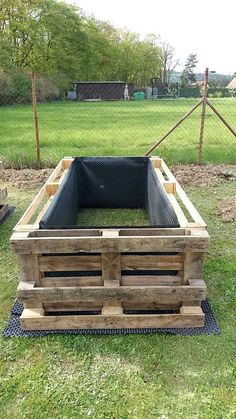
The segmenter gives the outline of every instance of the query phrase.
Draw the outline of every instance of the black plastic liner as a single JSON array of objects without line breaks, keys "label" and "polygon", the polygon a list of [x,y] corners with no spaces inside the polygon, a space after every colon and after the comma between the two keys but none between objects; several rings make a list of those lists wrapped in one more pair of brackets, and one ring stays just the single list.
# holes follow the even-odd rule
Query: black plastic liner
[{"label": "black plastic liner", "polygon": [[[61,185],[57,194],[38,225],[43,229],[68,228],[89,228],[110,227],[106,226],[83,227],[78,225],[77,220],[79,210],[83,208],[134,208],[140,208],[145,209],[148,214],[150,225],[138,227],[180,227],[175,212],[162,187],[151,162],[148,157],[80,157],[74,159]],[[128,227],[126,226],[115,226],[118,227]]]}]

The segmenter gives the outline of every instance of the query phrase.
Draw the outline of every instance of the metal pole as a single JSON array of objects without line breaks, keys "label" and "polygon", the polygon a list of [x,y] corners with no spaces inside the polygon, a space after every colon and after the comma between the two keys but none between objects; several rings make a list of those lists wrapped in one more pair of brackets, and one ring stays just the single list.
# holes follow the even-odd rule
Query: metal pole
[{"label": "metal pole", "polygon": [[200,165],[202,162],[202,154],[204,135],[205,121],[206,107],[208,91],[208,86],[209,70],[210,69],[206,68],[205,72],[204,91],[202,101],[201,123],[200,130],[199,143],[198,162]]},{"label": "metal pole", "polygon": [[36,146],[36,150],[38,166],[40,166],[41,161],[40,160],[40,153],[39,134],[38,124],[37,105],[36,84],[35,81],[35,74],[33,70],[32,75],[32,96],[33,104],[34,120],[35,134]]},{"label": "metal pole", "polygon": [[202,98],[193,108],[178,121],[174,126],[161,137],[161,139],[156,142],[144,155],[145,156],[147,156],[159,145],[179,126],[187,117],[191,115],[198,106],[202,103]]}]

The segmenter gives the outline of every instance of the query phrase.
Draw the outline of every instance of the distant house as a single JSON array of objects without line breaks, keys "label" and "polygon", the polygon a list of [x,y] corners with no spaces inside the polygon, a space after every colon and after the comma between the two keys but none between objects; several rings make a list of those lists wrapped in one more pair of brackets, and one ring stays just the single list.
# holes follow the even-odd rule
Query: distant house
[{"label": "distant house", "polygon": [[[77,100],[86,101],[112,100],[119,100],[124,99],[126,82],[117,81],[93,81],[89,82],[85,81],[78,81],[74,83],[74,91],[76,91]],[[134,84],[128,84],[129,97],[132,97],[134,92]]]},{"label": "distant house", "polygon": [[231,81],[226,87],[228,89],[236,89],[236,77],[234,77]]}]

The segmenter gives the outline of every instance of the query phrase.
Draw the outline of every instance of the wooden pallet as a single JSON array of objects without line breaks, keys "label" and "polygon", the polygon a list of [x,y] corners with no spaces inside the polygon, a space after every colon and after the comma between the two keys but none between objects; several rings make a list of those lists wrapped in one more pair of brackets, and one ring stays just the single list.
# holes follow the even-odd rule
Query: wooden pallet
[{"label": "wooden pallet", "polygon": [[[204,255],[208,248],[209,240],[206,225],[201,217],[162,159],[157,157],[151,159],[166,195],[174,208],[180,224],[180,228],[146,228],[47,230],[39,230],[39,221],[52,201],[73,159],[63,158],[15,227],[11,240],[11,244],[18,258],[20,273],[20,282],[17,293],[19,301],[23,302],[25,308],[21,317],[21,324],[24,329],[32,330],[67,329],[108,329],[186,327],[201,327],[204,323],[204,315],[201,309],[201,301],[206,298],[206,286],[202,278],[203,261]],[[172,313],[156,313],[156,310],[173,311]],[[149,310],[148,314],[144,314],[142,310]]]},{"label": "wooden pallet", "polygon": [[5,204],[5,200],[7,197],[7,189],[6,187],[2,189],[0,189],[0,221],[3,220],[3,219],[8,212],[9,210],[9,206],[6,202]]}]

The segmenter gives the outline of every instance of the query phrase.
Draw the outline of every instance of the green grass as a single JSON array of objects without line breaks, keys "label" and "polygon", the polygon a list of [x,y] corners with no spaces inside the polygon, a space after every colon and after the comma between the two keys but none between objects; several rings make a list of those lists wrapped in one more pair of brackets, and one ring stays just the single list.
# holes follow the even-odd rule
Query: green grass
[{"label": "green grass", "polygon": [[[235,284],[236,270],[235,224],[224,224],[217,215],[219,202],[226,196],[234,196],[236,192],[235,181],[223,181],[215,187],[188,188],[187,192],[208,224],[211,237],[211,247],[206,259],[204,276],[208,286],[208,295],[221,328],[221,336],[176,337],[163,334],[112,336],[65,336],[50,336],[42,338],[17,338],[7,339],[0,336],[0,417],[6,419],[37,418],[103,418],[174,419],[178,418],[189,419],[234,419],[236,415],[236,369],[235,365],[236,331],[236,288]],[[20,191],[9,185],[9,201],[17,204],[17,209],[13,216],[1,227],[0,257],[0,322],[1,330],[5,327],[16,293],[18,276],[15,258],[10,252],[9,241],[12,228],[34,195],[36,191]]]},{"label": "green grass", "polygon": [[[38,105],[39,130],[42,160],[44,165],[54,165],[63,157],[67,155],[79,156],[94,155],[143,155],[154,142],[158,139],[196,103],[195,99],[177,100],[168,100],[133,102],[107,102],[81,103],[61,102]],[[36,155],[32,106],[28,105],[18,105],[10,107],[0,107],[0,157],[8,164],[16,167],[35,166]],[[181,162],[196,162],[197,158],[200,123],[200,107],[163,142],[154,154],[159,154],[170,163]],[[205,137],[203,155],[204,162],[227,163],[236,163],[236,142],[233,136],[218,119],[208,107],[207,107]],[[225,99],[211,99],[214,104],[235,129],[236,111],[236,101],[234,97]]]},{"label": "green grass", "polygon": [[115,209],[105,208],[85,208],[80,211],[78,215],[77,224],[81,226],[142,226],[150,224],[149,219],[147,214],[144,210],[140,208],[134,209],[124,208],[120,209],[116,208]]}]

